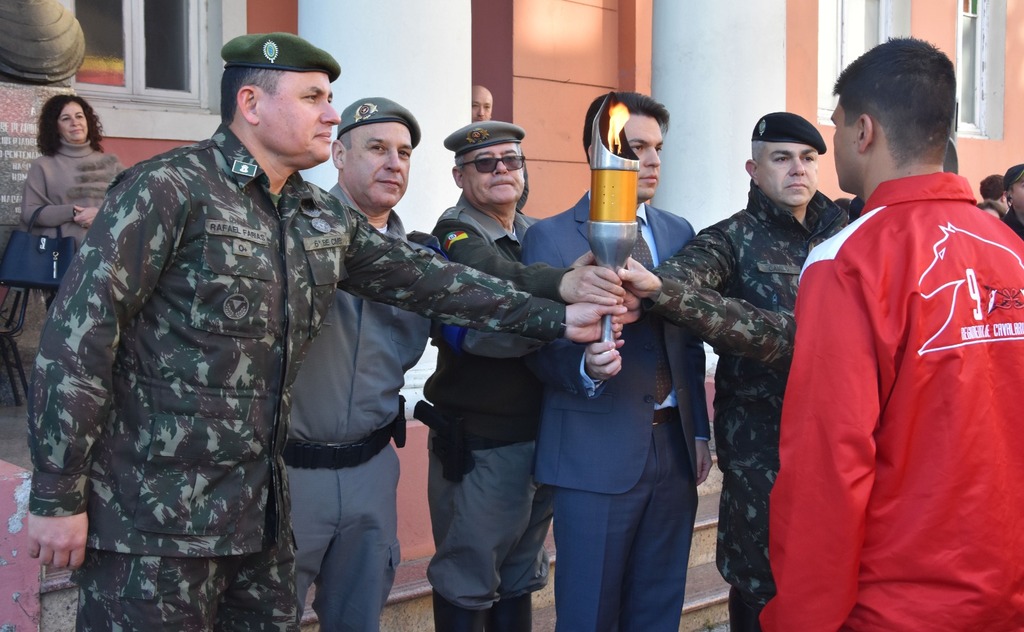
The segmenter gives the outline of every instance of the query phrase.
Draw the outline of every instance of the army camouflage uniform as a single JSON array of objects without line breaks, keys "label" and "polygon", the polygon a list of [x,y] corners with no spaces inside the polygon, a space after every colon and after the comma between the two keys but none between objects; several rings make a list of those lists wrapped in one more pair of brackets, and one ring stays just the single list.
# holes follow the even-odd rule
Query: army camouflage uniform
[{"label": "army camouflage uniform", "polygon": [[[564,306],[515,291],[509,284],[382,237],[360,215],[293,173],[277,197],[269,193],[267,178],[238,138],[223,125],[210,140],[170,152],[128,170],[115,181],[103,208],[67,276],[41,338],[29,410],[29,440],[34,466],[29,511],[42,517],[89,513],[87,563],[78,578],[84,584],[131,595],[153,584],[160,564],[146,563],[146,557],[219,558],[264,552],[270,570],[247,589],[265,609],[295,613],[287,486],[280,454],[286,439],[291,386],[308,343],[321,326],[337,286],[366,298],[392,304],[453,324],[507,330],[551,340],[563,330]],[[135,563],[96,562],[97,551],[132,554]],[[124,574],[110,577],[111,568],[124,568]]]},{"label": "army camouflage uniform", "polygon": [[663,280],[663,290],[650,309],[694,331],[715,348],[720,355],[715,378],[714,422],[718,465],[724,475],[719,518],[717,564],[725,580],[740,590],[751,605],[763,606],[775,591],[768,563],[768,497],[779,467],[779,434],[783,395],[787,379],[795,325],[792,317],[801,268],[811,248],[840,231],[846,224],[847,215],[821,193],[815,193],[807,208],[804,227],[787,210],[776,207],[756,185],[752,184],[746,209],[702,231],[674,256],[654,270]]}]

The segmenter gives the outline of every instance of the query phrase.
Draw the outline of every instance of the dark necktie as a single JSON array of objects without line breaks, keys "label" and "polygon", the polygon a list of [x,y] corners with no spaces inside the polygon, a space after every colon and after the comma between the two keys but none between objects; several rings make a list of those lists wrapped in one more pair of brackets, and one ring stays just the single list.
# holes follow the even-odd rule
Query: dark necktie
[{"label": "dark necktie", "polygon": [[[656,337],[655,350],[656,358],[654,396],[657,404],[663,403],[673,388],[670,369],[665,348],[662,323],[661,318],[654,318],[650,321],[655,330]],[[643,220],[637,219],[637,237],[631,255],[634,260],[649,270],[653,270],[654,266],[652,253],[642,234],[642,228]]]}]

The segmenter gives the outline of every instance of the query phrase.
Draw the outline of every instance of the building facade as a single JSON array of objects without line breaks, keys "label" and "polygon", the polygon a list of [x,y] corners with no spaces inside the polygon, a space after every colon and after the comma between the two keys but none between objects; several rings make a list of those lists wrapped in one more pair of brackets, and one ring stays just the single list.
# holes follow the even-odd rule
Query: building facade
[{"label": "building facade", "polygon": [[[1024,22],[1024,0],[755,0],[697,4],[666,0],[382,0],[370,4],[329,0],[59,0],[79,17],[87,38],[87,57],[71,87],[95,104],[108,136],[105,146],[128,165],[169,148],[209,136],[219,123],[220,45],[246,32],[288,31],[300,34],[337,56],[343,72],[333,87],[337,109],[362,96],[385,96],[406,105],[420,120],[424,139],[415,152],[409,190],[398,208],[408,228],[426,230],[459,195],[450,175],[452,156],[440,142],[448,133],[470,121],[470,88],[475,82],[488,86],[495,98],[494,118],[513,121],[528,130],[523,146],[529,165],[530,193],[525,212],[545,217],[570,207],[590,184],[581,139],[582,114],[593,97],[613,89],[646,92],[667,104],[673,119],[666,140],[657,205],[685,216],[699,229],[732,214],[744,205],[749,181],[742,164],[749,157],[751,128],[762,113],[787,109],[813,121],[831,145],[832,84],[844,64],[888,37],[913,35],[933,42],[955,60],[961,85],[956,142],[959,170],[976,188],[981,179],[1024,161],[1024,122],[1011,118],[1011,104],[1024,98],[1024,30],[1006,27]],[[429,522],[426,518],[425,429],[414,426],[402,455],[400,534],[406,558],[418,558],[431,553]],[[840,197],[830,151],[821,162],[820,189],[831,197]],[[336,175],[329,164],[311,170],[306,177],[328,188]],[[427,368],[409,379],[413,400]]]}]

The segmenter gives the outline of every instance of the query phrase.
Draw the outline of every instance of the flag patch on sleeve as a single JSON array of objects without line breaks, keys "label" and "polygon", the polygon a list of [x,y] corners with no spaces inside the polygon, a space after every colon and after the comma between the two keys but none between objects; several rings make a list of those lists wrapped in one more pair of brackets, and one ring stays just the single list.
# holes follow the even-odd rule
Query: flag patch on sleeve
[{"label": "flag patch on sleeve", "polygon": [[448,251],[453,243],[468,237],[468,234],[464,231],[454,231],[447,234],[444,241],[443,246],[444,250]]}]

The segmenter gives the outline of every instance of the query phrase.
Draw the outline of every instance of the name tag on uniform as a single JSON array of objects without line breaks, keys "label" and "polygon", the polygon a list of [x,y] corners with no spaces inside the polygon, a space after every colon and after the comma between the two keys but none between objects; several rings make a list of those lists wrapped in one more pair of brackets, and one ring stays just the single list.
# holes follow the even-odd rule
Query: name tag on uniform
[{"label": "name tag on uniform", "polygon": [[205,225],[206,234],[220,236],[235,237],[248,240],[263,245],[270,245],[270,232],[253,228],[236,222],[221,220],[207,219]]},{"label": "name tag on uniform", "polygon": [[319,250],[327,248],[335,248],[344,247],[349,244],[349,239],[347,234],[336,233],[332,233],[321,236],[309,237],[303,238],[303,244],[306,251],[310,251]]},{"label": "name tag on uniform", "polygon": [[798,275],[801,271],[801,266],[778,264],[774,264],[759,262],[757,265],[759,271],[764,273],[775,274],[787,274]]}]

